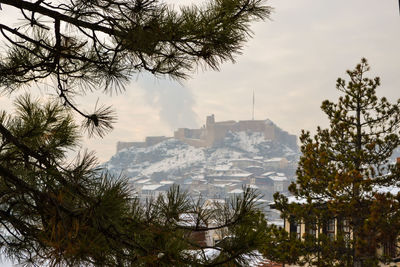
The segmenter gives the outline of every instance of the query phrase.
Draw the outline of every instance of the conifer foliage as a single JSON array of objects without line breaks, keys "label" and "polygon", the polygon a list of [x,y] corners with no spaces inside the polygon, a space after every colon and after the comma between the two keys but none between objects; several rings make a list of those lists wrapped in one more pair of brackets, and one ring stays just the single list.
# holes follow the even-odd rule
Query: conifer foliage
[{"label": "conifer foliage", "polygon": [[[299,201],[289,203],[287,198],[279,194],[275,195],[275,200],[283,215],[294,223],[304,223],[306,231],[299,248],[303,255],[296,260],[301,263],[312,263],[318,266],[374,266],[393,257],[393,247],[397,240],[400,230],[400,196],[395,189],[400,187],[400,166],[389,159],[400,144],[399,130],[400,124],[400,100],[391,105],[385,97],[378,98],[375,91],[380,84],[380,78],[369,79],[366,75],[370,68],[365,58],[355,69],[347,72],[350,81],[338,78],[336,87],[341,94],[336,104],[327,100],[323,102],[321,107],[331,123],[328,129],[318,128],[314,138],[309,132],[303,131],[300,139],[302,143],[301,150],[302,154],[297,171],[297,181],[290,186],[289,190]],[[384,254],[377,253],[380,248]],[[336,233],[331,231],[336,228]]]},{"label": "conifer foliage", "polygon": [[[177,187],[172,187],[168,193],[142,203],[136,198],[124,179],[109,176],[99,168],[94,156],[90,154],[84,154],[72,164],[65,164],[65,152],[79,143],[78,126],[73,122],[71,114],[62,106],[54,103],[43,104],[27,95],[23,95],[16,100],[16,116],[10,116],[3,112],[0,117],[1,125],[5,125],[0,141],[0,252],[13,260],[33,266],[191,266],[246,265],[263,245],[267,227],[264,215],[256,203],[258,194],[248,188],[241,196],[233,198],[224,205],[219,204],[214,207],[206,207],[200,199],[195,201]],[[211,246],[197,240],[198,233],[203,234],[209,230],[230,238]],[[205,254],[206,249],[213,251],[213,257]]]},{"label": "conifer foliage", "polygon": [[[122,90],[132,75],[142,71],[147,71],[157,76],[168,76],[174,79],[186,78],[190,72],[199,67],[218,69],[221,63],[234,60],[235,55],[239,54],[244,43],[251,35],[250,25],[252,21],[268,18],[272,9],[262,0],[212,0],[201,7],[192,5],[179,8],[174,8],[158,0],[82,0],[58,1],[0,0],[0,35],[9,47],[6,54],[0,56],[0,86],[11,92],[19,88],[43,82],[48,83],[52,80],[56,91],[63,103],[82,115],[87,120],[84,124],[89,134],[102,136],[107,131],[111,129],[114,118],[112,110],[106,106],[100,106],[92,113],[82,112],[73,101],[74,96],[94,90],[102,90],[109,93]],[[17,8],[19,27],[15,27],[8,22],[1,19],[1,6]]]},{"label": "conifer foliage", "polygon": [[[111,107],[99,105],[92,113],[83,112],[73,98],[97,89],[109,93],[123,90],[131,75],[145,70],[156,76],[168,76],[174,79],[183,79],[199,67],[218,69],[221,63],[233,60],[251,35],[250,22],[268,18],[272,9],[262,0],[212,0],[202,6],[189,6],[174,8],[158,0],[82,0],[60,1],[0,0],[0,37],[6,44],[0,55],[0,92],[13,94],[22,87],[30,89],[43,83],[53,87],[59,99],[47,104],[34,100],[27,94],[16,100],[17,112],[13,116],[3,112],[0,117],[0,251],[19,262],[37,266],[48,265],[75,266],[208,266],[244,264],[254,255],[264,236],[266,225],[263,215],[256,204],[257,194],[248,188],[243,195],[217,208],[205,209],[200,201],[194,201],[176,187],[166,194],[143,204],[136,199],[123,179],[112,177],[97,167],[98,163],[92,154],[84,153],[74,163],[66,164],[66,152],[79,144],[80,128],[74,122],[70,112],[75,111],[84,117],[83,127],[89,136],[102,136],[113,127],[115,116]],[[216,245],[209,247],[196,241],[195,233],[203,233],[209,230],[222,231],[231,237]],[[11,7],[18,17],[18,26],[4,19],[1,12]],[[205,248],[219,252],[207,258]]]}]

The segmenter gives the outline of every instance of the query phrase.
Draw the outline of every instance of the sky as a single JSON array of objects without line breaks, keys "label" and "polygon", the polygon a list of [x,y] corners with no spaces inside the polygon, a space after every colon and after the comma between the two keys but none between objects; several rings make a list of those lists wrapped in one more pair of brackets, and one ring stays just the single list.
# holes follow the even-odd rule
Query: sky
[{"label": "sky", "polygon": [[[270,20],[252,24],[253,38],[244,47],[242,55],[236,57],[236,64],[228,62],[222,65],[220,71],[202,70],[191,74],[191,78],[180,83],[157,79],[148,74],[138,74],[127,87],[126,92],[116,97],[108,98],[103,96],[104,101],[113,104],[118,114],[118,122],[115,126],[115,130],[103,139],[92,139],[85,141],[85,146],[96,151],[101,160],[107,160],[114,154],[117,141],[140,141],[150,135],[162,135],[171,136],[177,127],[199,127],[204,125],[206,115],[215,114],[216,121],[252,119],[252,95],[255,91],[255,119],[270,119],[283,129],[298,136],[302,128],[313,132],[318,125],[328,126],[326,118],[319,107],[324,99],[335,101],[339,95],[334,87],[337,77],[346,77],[345,70],[354,68],[363,56],[368,59],[371,66],[371,77],[380,76],[383,84],[377,91],[378,95],[387,97],[393,101],[400,97],[400,23],[398,0],[272,0],[267,2],[275,8]],[[186,4],[190,1],[176,0],[175,4]]]},{"label": "sky", "polygon": [[[85,137],[81,149],[95,150],[100,162],[106,161],[115,154],[117,141],[142,141],[147,136],[159,135],[172,136],[175,129],[182,127],[196,128],[204,125],[206,115],[215,114],[216,121],[252,119],[252,94],[255,93],[255,119],[270,119],[289,133],[299,135],[302,129],[314,131],[318,125],[328,127],[327,119],[319,108],[325,98],[335,102],[339,95],[335,88],[335,82],[338,77],[346,78],[345,70],[353,68],[365,56],[371,65],[370,77],[380,76],[383,84],[377,91],[379,96],[385,96],[393,102],[400,97],[400,20],[398,0],[269,0],[268,4],[275,8],[270,20],[252,23],[253,37],[245,45],[241,55],[237,56],[235,63],[227,62],[221,65],[221,71],[205,70],[200,69],[190,74],[190,78],[179,83],[167,79],[155,78],[147,73],[135,74],[124,92],[116,95],[90,94],[80,99],[76,99],[82,109],[91,110],[96,102],[113,105],[118,115],[118,122],[114,125],[115,129],[103,138],[89,138]],[[197,3],[202,1],[175,0],[166,2],[176,6]],[[9,96],[0,95],[0,107],[10,108]],[[3,7],[0,21],[12,16],[13,11]],[[40,95],[46,95],[48,91],[42,90]]]},{"label": "sky", "polygon": [[[368,59],[372,69],[370,73],[370,77],[381,76],[382,86],[377,90],[378,96],[385,96],[393,102],[400,97],[400,20],[398,0],[269,0],[268,4],[275,8],[270,20],[254,23],[251,27],[254,33],[253,38],[246,43],[241,55],[236,57],[236,64],[228,62],[222,65],[220,71],[200,70],[191,74],[191,78],[179,83],[166,79],[156,79],[147,73],[141,73],[134,76],[123,93],[116,95],[90,94],[78,100],[82,109],[91,110],[98,98],[100,103],[112,104],[118,115],[118,120],[113,131],[103,138],[84,138],[81,148],[95,151],[101,162],[107,161],[115,153],[117,141],[142,141],[146,136],[157,135],[172,136],[175,129],[179,127],[199,127],[204,125],[206,115],[215,114],[216,121],[252,119],[252,95],[255,91],[255,119],[270,119],[289,133],[299,135],[301,129],[314,131],[318,125],[328,127],[327,121],[320,108],[321,102],[326,99],[335,101],[339,95],[335,88],[335,82],[338,77],[346,78],[345,71],[354,67],[364,56]],[[3,6],[0,16],[0,22],[11,20],[15,15],[14,11]],[[10,110],[10,96],[0,94],[0,109]],[[200,1],[175,0],[166,2],[178,5],[183,5]],[[43,90],[36,93],[45,97],[48,91]]]}]

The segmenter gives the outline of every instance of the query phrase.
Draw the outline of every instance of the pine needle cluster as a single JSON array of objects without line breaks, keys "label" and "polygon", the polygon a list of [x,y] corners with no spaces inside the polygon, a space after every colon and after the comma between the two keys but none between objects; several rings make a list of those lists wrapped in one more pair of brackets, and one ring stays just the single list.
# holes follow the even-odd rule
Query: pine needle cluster
[{"label": "pine needle cluster", "polygon": [[[72,163],[67,165],[65,155],[68,150],[79,144],[79,127],[75,124],[70,113],[61,106],[52,102],[45,104],[26,95],[16,99],[16,112],[13,117],[2,112],[0,118],[0,250],[10,259],[31,266],[217,266],[237,264],[245,266],[251,258],[258,256],[268,229],[263,213],[257,202],[259,195],[251,189],[246,189],[243,195],[231,199],[224,204],[218,204],[212,207],[205,206],[203,200],[194,200],[176,186],[172,187],[168,193],[142,203],[136,198],[125,179],[111,176],[99,167],[94,154],[84,153]],[[212,231],[228,238],[217,244],[208,245],[195,237]],[[218,254],[214,257],[206,257],[204,250],[211,249]]]},{"label": "pine needle cluster", "polygon": [[202,6],[186,6],[175,8],[158,0],[83,0],[57,1],[39,0],[34,3],[26,0],[0,0],[0,4],[18,8],[20,12],[20,26],[16,28],[0,20],[0,35],[9,47],[4,55],[0,55],[0,86],[8,92],[40,83],[53,84],[56,92],[64,104],[77,112],[85,118],[84,126],[87,127],[89,135],[102,136],[112,128],[115,117],[111,108],[101,105],[92,113],[83,112],[73,101],[74,96],[96,90],[108,93],[122,91],[133,74],[146,71],[156,76],[165,76],[175,79],[185,79],[195,70],[200,67],[218,69],[221,63],[228,61],[234,61],[235,55],[240,54],[243,45],[251,35],[250,22],[268,18],[272,10],[263,0],[214,0]]}]

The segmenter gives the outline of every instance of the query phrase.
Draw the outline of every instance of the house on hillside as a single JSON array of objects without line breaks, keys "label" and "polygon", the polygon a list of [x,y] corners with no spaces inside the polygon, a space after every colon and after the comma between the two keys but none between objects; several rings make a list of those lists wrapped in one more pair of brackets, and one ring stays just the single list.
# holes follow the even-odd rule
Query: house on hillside
[{"label": "house on hillside", "polygon": [[231,162],[233,166],[238,168],[243,169],[256,166],[258,167],[262,167],[263,166],[263,162],[259,160],[253,159],[244,158],[240,159],[237,159],[231,160]]},{"label": "house on hillside", "polygon": [[151,197],[155,198],[159,196],[161,194],[165,194],[169,189],[172,185],[173,184],[168,183],[166,184],[146,184],[142,186],[140,195],[143,199],[147,198],[151,198]]},{"label": "house on hillside", "polygon": [[282,173],[271,172],[267,172],[257,176],[253,176],[250,180],[250,184],[257,186],[258,190],[263,194],[266,199],[272,200],[273,198],[273,194],[276,192],[286,192],[288,187],[290,183],[290,181],[286,176],[286,175]]},{"label": "house on hillside", "polygon": [[282,192],[287,191],[287,189],[290,184],[290,182],[288,178],[282,173],[277,173],[276,175],[272,175],[266,176],[273,181],[273,191],[276,192]]},{"label": "house on hillside", "polygon": [[286,168],[287,168],[289,163],[287,159],[282,157],[275,157],[277,158],[272,158],[264,160],[264,165],[265,169],[276,170],[282,170]]}]

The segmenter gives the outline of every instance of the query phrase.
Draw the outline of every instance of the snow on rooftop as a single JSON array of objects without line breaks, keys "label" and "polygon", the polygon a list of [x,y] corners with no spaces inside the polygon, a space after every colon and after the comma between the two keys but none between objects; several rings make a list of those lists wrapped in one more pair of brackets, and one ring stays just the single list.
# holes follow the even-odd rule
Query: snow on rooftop
[{"label": "snow on rooftop", "polygon": [[214,182],[230,183],[241,183],[241,182],[240,180],[230,179],[214,179]]},{"label": "snow on rooftop", "polygon": [[197,175],[192,177],[193,180],[203,180],[204,178],[204,174],[200,174],[202,175]]},{"label": "snow on rooftop", "polygon": [[162,186],[164,185],[158,184],[148,184],[150,185],[145,185],[142,187],[142,191],[145,190],[153,191],[161,187]]},{"label": "snow on rooftop", "polygon": [[279,162],[284,159],[286,158],[278,157],[276,157],[274,158],[264,160],[264,162]]},{"label": "snow on rooftop", "polygon": [[218,184],[212,184],[213,186],[223,188],[228,186],[233,187],[237,186],[237,184],[235,183],[220,183]]},{"label": "snow on rooftop", "polygon": [[261,175],[262,176],[269,176],[275,173],[276,172],[266,172]]},{"label": "snow on rooftop", "polygon": [[277,182],[281,181],[285,181],[289,180],[287,178],[283,176],[284,177],[280,176],[269,176],[270,179]]},{"label": "snow on rooftop", "polygon": [[242,194],[244,191],[241,189],[235,189],[229,192],[227,193],[232,194]]},{"label": "snow on rooftop", "polygon": [[244,178],[248,177],[252,175],[251,173],[246,173],[242,172],[244,173],[236,173],[228,175],[226,176],[235,177],[240,177]]},{"label": "snow on rooftop", "polygon": [[150,179],[145,179],[141,180],[135,182],[139,184],[144,184],[149,182],[152,180]]},{"label": "snow on rooftop", "polygon": [[144,177],[130,177],[129,180],[129,181],[133,182],[141,179]]},{"label": "snow on rooftop", "polygon": [[231,167],[231,166],[227,164],[225,165],[219,165],[215,166],[213,170],[218,171],[228,171]]},{"label": "snow on rooftop", "polygon": [[227,184],[212,184],[216,187],[218,187],[223,188],[229,185]]},{"label": "snow on rooftop", "polygon": [[263,167],[255,165],[251,165],[246,167],[247,168],[254,168],[263,169]]},{"label": "snow on rooftop", "polygon": [[232,162],[236,162],[249,161],[255,161],[255,160],[248,158],[240,158],[236,159],[230,161]]},{"label": "snow on rooftop", "polygon": [[167,184],[174,184],[174,181],[163,180],[159,182],[161,183],[160,184],[164,185]]}]

